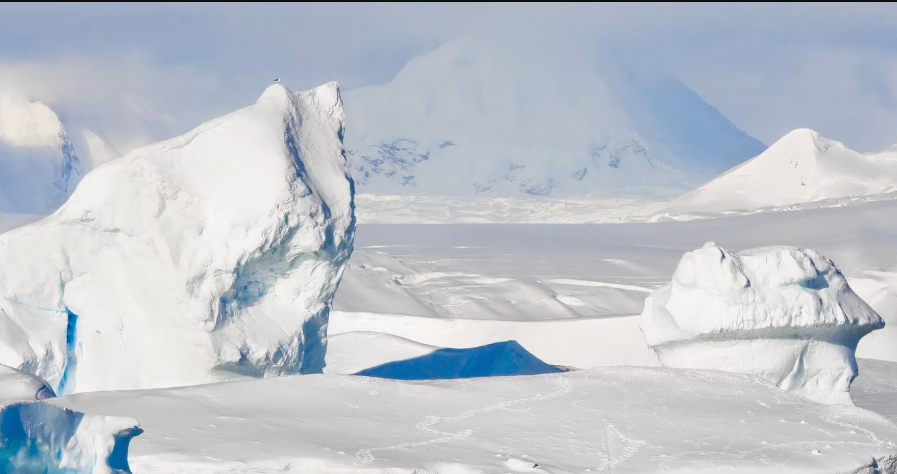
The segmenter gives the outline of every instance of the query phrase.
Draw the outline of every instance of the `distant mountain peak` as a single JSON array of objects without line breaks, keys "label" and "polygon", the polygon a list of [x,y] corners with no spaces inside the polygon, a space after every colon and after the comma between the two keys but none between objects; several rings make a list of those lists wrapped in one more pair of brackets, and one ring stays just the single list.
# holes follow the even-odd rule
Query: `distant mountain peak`
[{"label": "distant mountain peak", "polygon": [[44,214],[52,212],[67,199],[83,175],[82,162],[70,137],[56,114],[47,106],[40,102],[31,101],[15,94],[0,94],[0,212],[31,214]]},{"label": "distant mountain peak", "polygon": [[468,195],[483,193],[503,195],[612,194],[639,190],[676,189],[681,192],[701,181],[762,152],[765,146],[738,129],[684,85],[672,78],[645,78],[610,60],[605,63],[533,45],[524,46],[466,36],[409,61],[390,83],[345,92],[348,129],[345,143],[350,167],[361,191],[374,193]]},{"label": "distant mountain peak", "polygon": [[897,191],[897,160],[889,149],[879,153],[863,154],[850,149],[840,142],[827,138],[812,130],[803,128],[791,131],[773,144],[762,154],[724,173],[703,185],[673,201],[671,208],[680,212],[712,212],[737,209],[752,209],[793,204],[845,197],[888,193]]}]

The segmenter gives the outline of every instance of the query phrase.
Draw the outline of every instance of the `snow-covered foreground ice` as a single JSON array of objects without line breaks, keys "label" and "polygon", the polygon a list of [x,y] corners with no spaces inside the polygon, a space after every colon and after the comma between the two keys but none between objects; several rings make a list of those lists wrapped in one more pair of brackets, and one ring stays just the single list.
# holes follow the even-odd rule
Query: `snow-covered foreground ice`
[{"label": "snow-covered foreground ice", "polygon": [[[648,224],[544,225],[360,225],[355,250],[334,301],[334,309],[342,311],[399,314],[448,319],[447,324],[467,325],[472,323],[455,319],[482,319],[506,321],[605,318],[640,314],[647,293],[667,283],[683,254],[711,240],[732,251],[772,245],[788,245],[811,248],[831,259],[843,272],[852,288],[882,316],[887,327],[862,338],[857,356],[897,361],[897,251],[892,243],[897,239],[897,201],[888,200],[841,207],[680,222],[661,222]],[[444,347],[465,347],[460,336],[453,341],[414,339],[415,329],[392,329],[390,323],[373,328],[358,326],[354,330],[385,331],[423,343]],[[517,341],[547,363],[567,365],[523,341]],[[645,344],[636,330],[631,340],[619,335],[612,347]],[[516,338],[497,334],[486,339],[479,335],[471,345]],[[609,350],[603,352],[619,364],[619,353]],[[600,357],[600,344],[596,344],[590,360]]]},{"label": "snow-covered foreground ice", "polygon": [[774,246],[745,250],[733,255],[711,242],[685,254],[674,271],[671,283],[651,293],[646,301],[640,324],[647,343],[664,367],[716,369],[756,375],[782,388],[823,403],[851,403],[847,388],[857,374],[855,355],[857,344],[863,336],[885,325],[881,317],[853,292],[834,263],[812,250],[795,247]]},{"label": "snow-covered foreground ice", "polygon": [[530,472],[555,473],[582,472],[850,472],[897,450],[897,428],[879,415],[853,407],[818,405],[746,376],[719,372],[624,367],[538,376],[415,382],[394,381],[356,376],[309,375],[173,389],[80,394],[53,400],[53,404],[95,413],[137,417],[145,432],[131,443],[129,460],[133,471],[140,474],[271,473],[422,472],[448,474]]},{"label": "snow-covered foreground ice", "polygon": [[89,172],[66,204],[48,218],[0,235],[0,363],[41,376],[59,394],[101,390],[163,387],[322,370],[329,305],[352,248],[354,228],[351,181],[347,177],[342,149],[343,111],[335,82],[307,92],[294,93],[279,84],[269,87],[255,104],[202,125],[180,137],[139,149]]}]

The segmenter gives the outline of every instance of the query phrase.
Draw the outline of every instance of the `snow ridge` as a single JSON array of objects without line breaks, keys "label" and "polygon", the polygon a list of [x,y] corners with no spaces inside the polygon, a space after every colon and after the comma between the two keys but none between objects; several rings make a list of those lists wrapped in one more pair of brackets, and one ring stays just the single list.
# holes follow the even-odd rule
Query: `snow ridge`
[{"label": "snow ridge", "polygon": [[891,148],[878,153],[864,154],[851,150],[841,143],[824,137],[809,129],[797,129],[786,135],[757,157],[727,172],[673,201],[668,210],[678,212],[712,212],[780,206],[839,198],[897,192],[897,154]]}]

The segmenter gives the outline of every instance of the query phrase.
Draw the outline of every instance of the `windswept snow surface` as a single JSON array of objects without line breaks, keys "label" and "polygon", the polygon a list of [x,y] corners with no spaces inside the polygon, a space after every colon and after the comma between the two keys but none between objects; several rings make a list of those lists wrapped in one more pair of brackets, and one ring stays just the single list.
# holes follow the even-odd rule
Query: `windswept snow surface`
[{"label": "windswept snow surface", "polygon": [[775,206],[783,206],[829,199],[897,192],[897,151],[893,147],[880,153],[864,154],[849,149],[839,142],[821,136],[812,130],[798,128],[782,138],[757,157],[727,172],[672,202],[667,212],[673,213],[694,212],[715,212],[727,210],[745,210]]},{"label": "windswept snow surface", "polygon": [[548,375],[409,382],[354,376],[309,375],[151,391],[88,393],[54,399],[52,403],[74,409],[138,418],[145,432],[131,443],[130,464],[136,474],[283,473],[424,473],[456,474],[526,472],[677,472],[681,473],[754,472],[824,473],[851,472],[897,450],[897,427],[879,415],[855,407],[816,404],[745,375],[720,372],[649,368],[615,367]]},{"label": "windswept snow surface", "polygon": [[320,371],[324,363],[325,333],[331,299],[351,251],[354,229],[351,182],[347,177],[342,151],[343,113],[337,85],[332,83],[307,92],[294,93],[277,84],[268,88],[256,104],[205,124],[180,137],[134,151],[89,173],[63,208],[43,220],[0,235],[0,328],[0,362],[43,377],[57,393],[177,386],[240,378]]},{"label": "windswept snow surface", "polygon": [[685,254],[673,274],[671,283],[653,292],[646,301],[640,324],[647,342],[665,367],[716,369],[756,375],[784,389],[823,403],[851,403],[847,389],[857,373],[854,351],[860,339],[870,332],[885,326],[881,317],[853,292],[833,262],[811,250],[793,247],[763,247],[732,254],[712,243],[707,243],[703,247]]},{"label": "windswept snow surface", "polygon": [[[892,243],[897,239],[897,201],[889,200],[832,208],[738,216],[683,222],[634,223],[591,225],[491,225],[364,225],[359,228],[355,251],[334,300],[334,308],[341,311],[331,323],[330,333],[356,331],[383,332],[437,347],[468,347],[512,339],[547,363],[584,368],[612,364],[645,364],[644,341],[637,324],[647,293],[668,283],[683,254],[711,240],[732,252],[770,245],[785,245],[810,248],[835,261],[853,290],[885,320],[887,326],[861,339],[856,356],[897,361],[897,251]],[[551,335],[539,336],[549,328],[558,328]]]},{"label": "windswept snow surface", "polygon": [[82,177],[83,166],[73,144],[56,114],[41,102],[32,102],[14,94],[0,93],[0,213],[44,214],[56,210],[69,196]]},{"label": "windswept snow surface", "polygon": [[20,474],[122,474],[131,472],[128,463],[128,450],[131,439],[141,433],[136,420],[130,418],[87,415],[42,402],[10,404],[0,408],[0,472]]},{"label": "windswept snow surface", "polygon": [[671,197],[762,152],[766,147],[737,128],[679,81],[652,72],[637,71],[609,58],[599,60],[587,54],[558,54],[537,40],[512,43],[482,36],[456,39],[407,63],[388,84],[361,88],[346,92],[347,115],[350,119],[346,145],[351,172],[362,192],[379,194],[544,196],[592,193],[610,195],[637,193],[648,196]]},{"label": "windswept snow surface", "polygon": [[360,224],[470,224],[493,223],[579,223],[644,222],[667,204],[633,198],[570,197],[566,198],[508,197],[465,197],[356,194],[356,213]]}]

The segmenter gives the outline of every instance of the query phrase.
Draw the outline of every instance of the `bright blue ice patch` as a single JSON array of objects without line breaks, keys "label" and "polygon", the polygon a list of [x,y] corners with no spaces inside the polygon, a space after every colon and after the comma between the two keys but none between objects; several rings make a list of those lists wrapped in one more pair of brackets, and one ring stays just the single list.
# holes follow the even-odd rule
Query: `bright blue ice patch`
[{"label": "bright blue ice patch", "polygon": [[124,431],[115,436],[112,452],[107,459],[97,459],[96,454],[87,453],[87,463],[80,463],[79,469],[59,467],[63,452],[76,432],[84,416],[83,414],[41,402],[14,404],[0,408],[0,473],[33,474],[84,474],[92,472],[97,463],[102,463],[116,473],[130,473],[127,461],[127,454],[130,440],[142,432],[139,428]]},{"label": "bright blue ice patch", "polygon": [[67,317],[66,338],[66,366],[62,378],[60,379],[59,386],[56,392],[61,395],[66,393],[66,386],[74,378],[74,374],[77,368],[77,358],[75,354],[75,350],[77,345],[77,329],[78,315],[66,308]]},{"label": "bright blue ice patch", "polygon": [[532,375],[562,372],[559,368],[545,363],[530,353],[515,341],[503,341],[473,348],[461,349],[446,348],[437,350],[429,354],[415,358],[391,362],[360,371],[356,375],[403,380],[419,380],[464,378],[498,376]]}]

